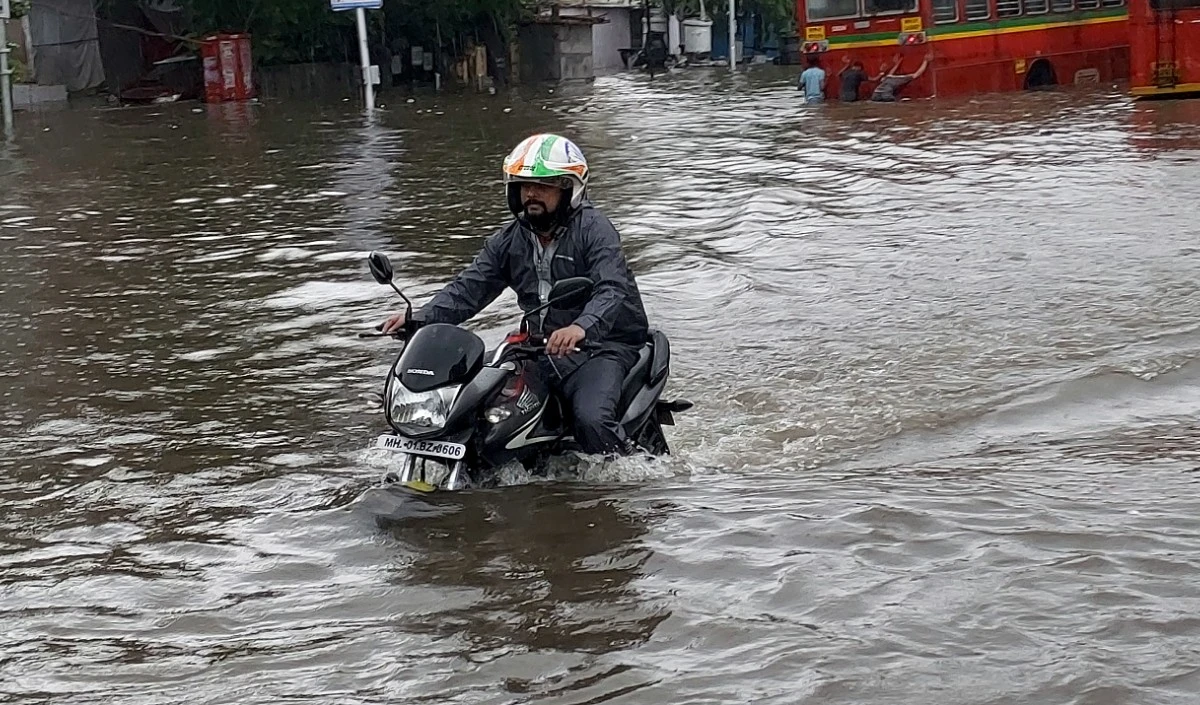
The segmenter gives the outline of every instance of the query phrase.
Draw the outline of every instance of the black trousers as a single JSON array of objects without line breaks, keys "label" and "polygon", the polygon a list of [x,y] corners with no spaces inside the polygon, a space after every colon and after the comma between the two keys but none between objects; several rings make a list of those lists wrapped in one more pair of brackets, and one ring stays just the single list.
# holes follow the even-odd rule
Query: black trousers
[{"label": "black trousers", "polygon": [[576,439],[584,453],[597,454],[629,454],[632,445],[620,425],[620,399],[625,376],[637,361],[638,348],[626,345],[608,344],[604,349],[582,359],[573,355],[563,359],[547,359],[550,368],[548,378],[552,387],[559,394],[571,411]]}]

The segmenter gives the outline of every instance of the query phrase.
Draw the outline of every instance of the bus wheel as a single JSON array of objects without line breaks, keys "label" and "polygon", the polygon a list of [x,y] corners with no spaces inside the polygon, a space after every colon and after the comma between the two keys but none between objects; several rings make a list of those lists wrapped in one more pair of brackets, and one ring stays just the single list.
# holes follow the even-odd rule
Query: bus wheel
[{"label": "bus wheel", "polygon": [[1025,90],[1044,90],[1053,87],[1057,84],[1056,76],[1053,67],[1047,59],[1038,59],[1032,65],[1026,75],[1024,86]]}]

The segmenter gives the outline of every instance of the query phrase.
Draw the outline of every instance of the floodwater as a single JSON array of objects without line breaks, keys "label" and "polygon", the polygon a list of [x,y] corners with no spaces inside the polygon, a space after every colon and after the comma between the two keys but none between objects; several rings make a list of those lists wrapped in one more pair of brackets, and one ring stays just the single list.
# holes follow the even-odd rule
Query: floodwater
[{"label": "floodwater", "polygon": [[[788,75],[766,71],[730,79],[720,71],[602,79],[590,88],[512,95],[399,99],[370,126],[347,104],[191,105],[19,115],[22,136],[0,150],[0,484],[0,701],[12,703],[341,703],[633,703],[1191,705],[1200,697],[1200,222],[1200,102],[1132,104],[1118,88],[892,105],[802,107]],[[497,176],[504,153],[532,130],[572,134],[592,158],[595,199],[620,228],[654,322],[674,339],[673,394],[698,404],[669,435],[677,454],[662,462],[585,463],[549,482],[513,476],[508,487],[414,503],[379,487],[389,460],[368,449],[383,420],[371,400],[391,357],[390,343],[356,338],[396,305],[395,296],[369,279],[364,255],[378,248],[393,257],[405,290],[423,300],[461,267],[506,215]],[[513,325],[514,300],[506,295],[476,322],[492,341]]]}]

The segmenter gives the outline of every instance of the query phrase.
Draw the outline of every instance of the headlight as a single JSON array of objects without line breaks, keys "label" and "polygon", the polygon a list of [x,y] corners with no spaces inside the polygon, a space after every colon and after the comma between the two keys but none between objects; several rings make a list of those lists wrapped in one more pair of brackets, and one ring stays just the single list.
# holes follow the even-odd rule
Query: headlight
[{"label": "headlight", "polygon": [[390,419],[393,425],[406,425],[426,428],[430,430],[440,429],[446,423],[448,412],[462,385],[456,385],[420,393],[410,391],[394,377],[389,401]]}]

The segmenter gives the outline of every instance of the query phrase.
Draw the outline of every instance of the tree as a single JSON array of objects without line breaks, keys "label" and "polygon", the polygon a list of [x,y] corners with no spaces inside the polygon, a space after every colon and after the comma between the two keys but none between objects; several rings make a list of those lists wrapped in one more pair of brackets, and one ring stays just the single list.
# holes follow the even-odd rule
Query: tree
[{"label": "tree", "polygon": [[[192,24],[198,35],[219,31],[249,32],[253,37],[256,62],[264,64],[352,60],[356,55],[353,13],[331,11],[328,0],[192,0],[190,4]],[[371,21],[372,46],[378,46],[381,31],[393,36],[403,36],[413,44],[435,46],[440,40],[445,44],[460,44],[467,37],[479,39],[490,32],[508,40],[510,26],[536,9],[535,0],[385,0],[382,21]]]},{"label": "tree", "polygon": [[254,44],[254,59],[261,64],[274,64],[346,60],[351,54],[354,33],[352,16],[342,12],[332,12],[327,0],[193,0],[190,4],[190,25],[199,37],[215,32],[245,32],[251,34]]}]

